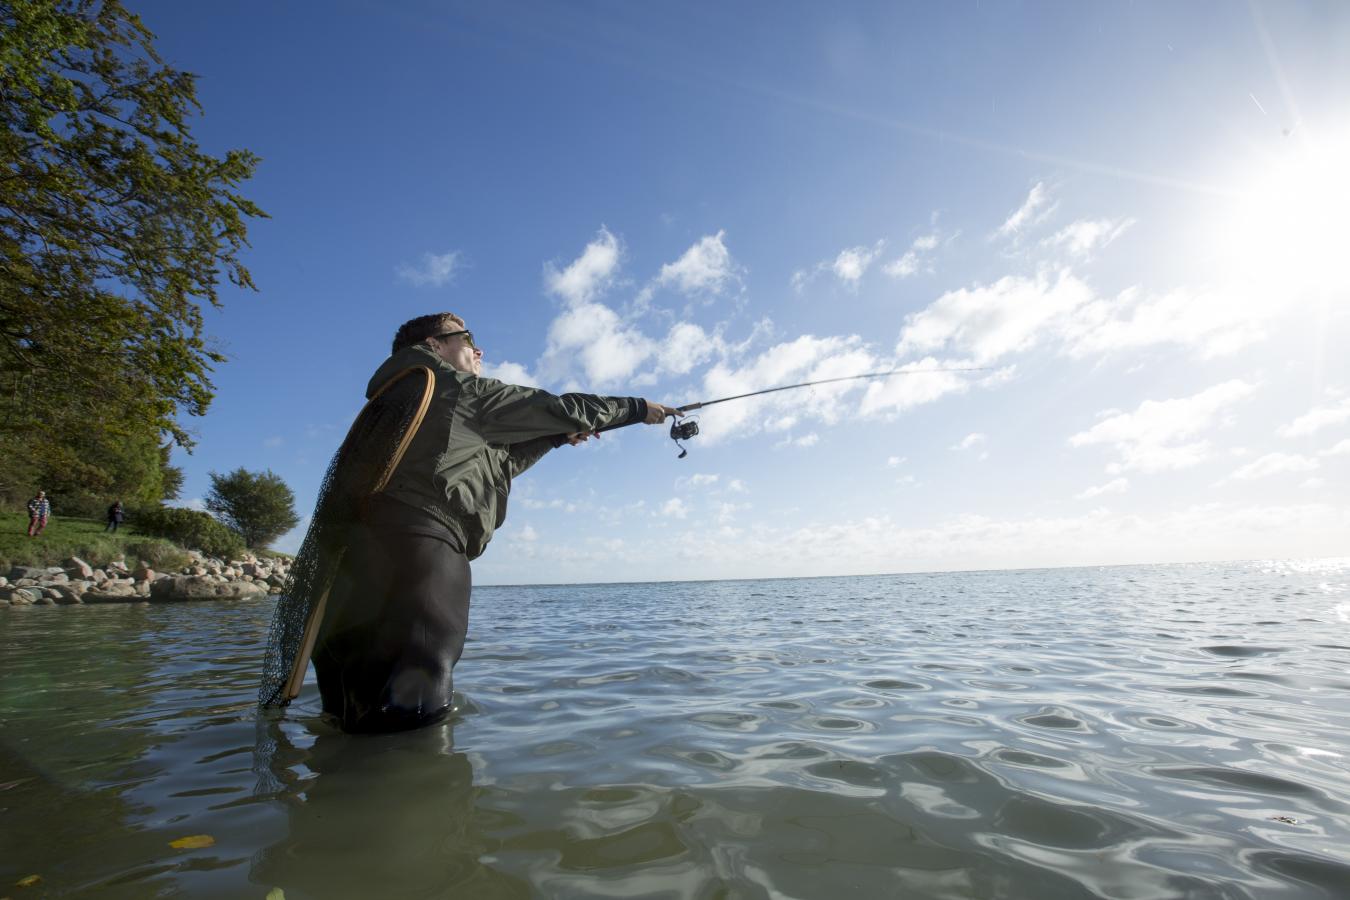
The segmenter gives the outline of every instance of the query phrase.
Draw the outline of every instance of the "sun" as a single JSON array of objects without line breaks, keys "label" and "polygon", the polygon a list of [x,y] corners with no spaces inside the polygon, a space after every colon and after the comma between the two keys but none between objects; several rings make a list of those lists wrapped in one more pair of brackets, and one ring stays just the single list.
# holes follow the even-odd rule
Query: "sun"
[{"label": "sun", "polygon": [[1350,131],[1343,131],[1330,141],[1292,135],[1286,138],[1280,153],[1238,178],[1234,192],[1219,214],[1210,234],[1212,256],[1227,277],[1235,278],[1278,302],[1312,298],[1329,299],[1350,297]]}]

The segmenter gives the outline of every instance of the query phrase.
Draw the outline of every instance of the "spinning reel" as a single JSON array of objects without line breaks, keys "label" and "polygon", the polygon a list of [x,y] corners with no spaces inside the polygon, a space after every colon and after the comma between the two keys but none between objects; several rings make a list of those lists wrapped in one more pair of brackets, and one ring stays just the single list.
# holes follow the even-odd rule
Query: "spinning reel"
[{"label": "spinning reel", "polygon": [[681,440],[688,440],[699,433],[697,418],[687,418],[682,421],[676,420],[671,422],[670,437],[681,450],[678,459],[686,458],[688,450],[680,444]]}]

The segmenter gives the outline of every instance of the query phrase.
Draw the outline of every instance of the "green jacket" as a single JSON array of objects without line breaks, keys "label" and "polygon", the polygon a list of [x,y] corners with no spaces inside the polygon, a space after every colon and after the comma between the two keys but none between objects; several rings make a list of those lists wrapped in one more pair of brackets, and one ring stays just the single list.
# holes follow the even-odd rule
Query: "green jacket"
[{"label": "green jacket", "polygon": [[498,380],[456,371],[422,344],[398,350],[381,365],[367,385],[368,398],[393,376],[410,367],[427,366],[435,373],[434,394],[424,420],[384,492],[387,496],[430,513],[459,537],[469,560],[479,556],[504,520],[512,478],[529,468],[550,450],[564,443],[566,434],[645,420],[647,412],[646,400],[575,393],[555,395],[540,389],[507,384]]}]

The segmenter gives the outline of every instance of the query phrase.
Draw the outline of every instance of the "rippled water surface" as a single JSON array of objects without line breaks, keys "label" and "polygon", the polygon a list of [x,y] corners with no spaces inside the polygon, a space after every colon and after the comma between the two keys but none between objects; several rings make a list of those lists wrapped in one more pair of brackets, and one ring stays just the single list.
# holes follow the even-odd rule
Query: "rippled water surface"
[{"label": "rippled water surface", "polygon": [[[476,589],[471,640],[456,676],[461,708],[449,725],[399,736],[345,737],[322,722],[313,683],[285,716],[256,717],[253,701],[271,603],[0,609],[0,896],[191,897],[322,898],[661,897],[1350,898],[1350,560],[700,583]],[[174,849],[171,840],[209,834],[210,847]],[[31,888],[10,887],[31,874],[43,879]]]}]

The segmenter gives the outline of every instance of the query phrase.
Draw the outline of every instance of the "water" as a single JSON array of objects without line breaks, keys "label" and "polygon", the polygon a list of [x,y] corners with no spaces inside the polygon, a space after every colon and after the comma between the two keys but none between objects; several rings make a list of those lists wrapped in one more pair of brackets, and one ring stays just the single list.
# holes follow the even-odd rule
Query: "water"
[{"label": "water", "polygon": [[[1298,898],[1350,896],[1350,560],[730,582],[477,589],[470,642],[456,677],[462,707],[449,725],[404,735],[347,738],[322,722],[312,682],[285,717],[255,717],[253,700],[270,603],[0,609],[0,894],[28,897],[262,897],[309,898],[675,897]],[[211,847],[174,849],[171,840],[209,834]],[[9,887],[30,874],[44,879],[31,889]]]}]

